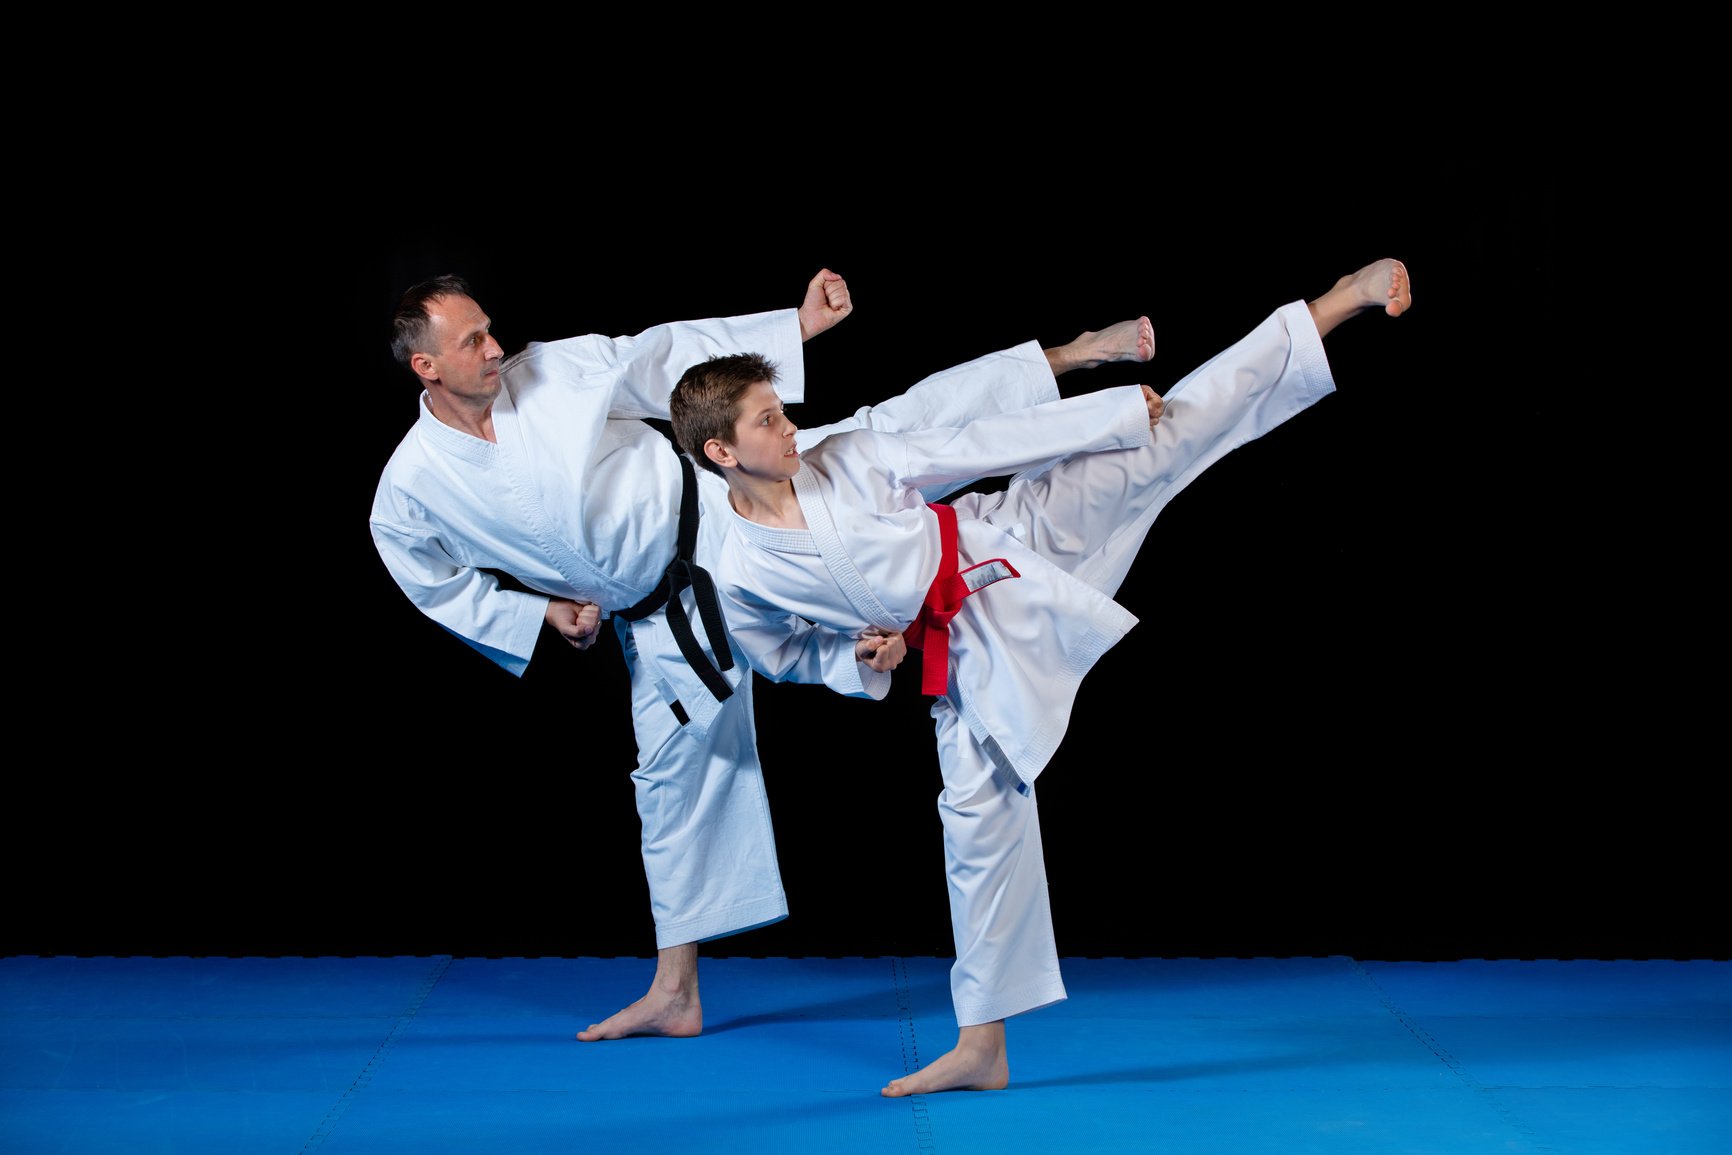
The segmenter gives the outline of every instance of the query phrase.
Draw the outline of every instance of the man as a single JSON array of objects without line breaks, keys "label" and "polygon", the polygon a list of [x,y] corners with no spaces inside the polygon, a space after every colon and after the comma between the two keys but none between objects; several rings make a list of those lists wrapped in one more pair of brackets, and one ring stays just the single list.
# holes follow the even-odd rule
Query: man
[{"label": "man", "polygon": [[[681,371],[711,356],[754,348],[778,360],[788,401],[805,396],[800,344],[831,328],[853,311],[846,280],[826,268],[813,277],[798,308],[726,318],[660,324],[631,337],[582,336],[535,344],[507,358],[469,286],[459,277],[439,277],[409,289],[394,318],[393,353],[423,387],[418,416],[382,471],[369,521],[375,546],[399,587],[424,614],[501,667],[521,677],[544,625],[581,650],[591,646],[603,617],[611,617],[629,669],[638,764],[633,776],[658,950],[656,971],[646,996],[577,1035],[586,1042],[642,1034],[689,1037],[703,1029],[696,970],[699,943],[776,922],[787,915],[755,737],[748,666],[727,641],[705,568],[724,523],[699,509],[726,510],[726,483],[696,470],[645,418],[667,418],[667,400]],[[844,428],[897,429],[960,423],[975,415],[1018,409],[1057,398],[1055,375],[1077,368],[1153,356],[1152,328],[1142,319],[1118,324],[1048,351],[1030,342],[932,376],[898,397],[806,434],[809,444]]]}]

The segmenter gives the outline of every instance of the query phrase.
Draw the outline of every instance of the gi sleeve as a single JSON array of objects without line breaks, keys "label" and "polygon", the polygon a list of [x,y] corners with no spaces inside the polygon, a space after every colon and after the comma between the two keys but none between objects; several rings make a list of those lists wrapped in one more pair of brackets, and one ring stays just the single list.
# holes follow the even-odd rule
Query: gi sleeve
[{"label": "gi sleeve", "polygon": [[889,693],[892,674],[873,670],[855,658],[856,638],[830,627],[819,625],[779,608],[752,593],[726,585],[721,589],[730,636],[755,671],[773,682],[821,683],[846,696],[881,700]]},{"label": "gi sleeve", "polygon": [[598,387],[609,389],[609,418],[670,418],[668,402],[676,382],[689,368],[714,356],[751,352],[761,354],[779,367],[778,393],[793,403],[804,399],[805,381],[797,310],[789,309],[725,318],[665,323],[628,337],[580,336],[533,346],[536,373],[583,388]]},{"label": "gi sleeve", "polygon": [[521,677],[528,665],[546,615],[547,596],[503,588],[494,574],[458,563],[431,536],[375,517],[370,524],[375,545],[388,571],[412,603],[431,620],[516,677]]},{"label": "gi sleeve", "polygon": [[1152,439],[1146,403],[1140,385],[1111,388],[1018,411],[978,418],[958,428],[912,431],[896,438],[898,451],[889,455],[899,484],[909,489],[923,489],[969,479],[1016,473],[1080,453],[1137,448],[1149,445]]},{"label": "gi sleeve", "polygon": [[905,392],[873,406],[859,408],[851,417],[826,425],[800,429],[801,447],[815,446],[831,433],[863,428],[891,432],[960,426],[978,417],[1020,410],[1059,399],[1057,384],[1043,350],[1032,341],[946,369],[921,380]]}]

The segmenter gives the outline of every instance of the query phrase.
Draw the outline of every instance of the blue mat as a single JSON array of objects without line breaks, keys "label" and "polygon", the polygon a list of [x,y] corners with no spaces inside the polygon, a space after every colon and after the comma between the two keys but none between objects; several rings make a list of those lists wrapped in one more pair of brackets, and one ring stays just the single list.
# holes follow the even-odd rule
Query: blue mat
[{"label": "blue mat", "polygon": [[883,1100],[882,1084],[939,1056],[955,1042],[944,958],[705,958],[700,969],[706,1024],[701,1038],[576,1042],[575,1031],[643,994],[652,959],[378,957],[374,958],[0,958],[0,1153],[18,1155],[458,1152],[797,1152],[801,1155],[1046,1152],[1325,1153],[1581,1152],[1590,1155],[1723,1155],[1732,1150],[1732,962],[1492,961],[1375,964],[1347,959],[1065,959],[1068,1001],[1009,1022],[1011,1088]]}]

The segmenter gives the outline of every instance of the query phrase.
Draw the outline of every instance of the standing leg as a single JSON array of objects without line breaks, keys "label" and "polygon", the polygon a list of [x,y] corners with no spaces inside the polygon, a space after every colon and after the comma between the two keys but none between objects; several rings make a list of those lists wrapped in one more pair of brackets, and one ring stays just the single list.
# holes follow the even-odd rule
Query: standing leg
[{"label": "standing leg", "polygon": [[1036,801],[1032,788],[1023,793],[1015,773],[997,768],[944,697],[939,698],[932,708],[944,785],[939,801],[956,960],[951,969],[951,990],[960,1035],[954,1048],[915,1072],[891,1081],[880,1094],[896,1097],[950,1090],[995,1090],[1008,1086],[1009,1074],[1004,1020],[1066,999],[1053,928]]},{"label": "standing leg", "polygon": [[[702,1030],[702,1013],[697,980],[698,943],[777,922],[788,915],[754,729],[751,677],[743,678],[700,737],[678,723],[655,677],[656,663],[640,650],[633,626],[615,618],[616,630],[631,673],[633,719],[638,746],[638,767],[632,774],[642,828],[641,849],[656,929],[659,961],[649,990],[643,998],[577,1035],[586,1042],[634,1035],[694,1036]],[[669,637],[665,626],[653,614],[650,638]]]}]

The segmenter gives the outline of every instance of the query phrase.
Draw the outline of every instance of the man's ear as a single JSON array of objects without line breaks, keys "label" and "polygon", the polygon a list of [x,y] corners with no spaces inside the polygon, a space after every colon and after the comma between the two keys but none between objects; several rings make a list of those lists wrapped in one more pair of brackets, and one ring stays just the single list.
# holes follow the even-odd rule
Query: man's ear
[{"label": "man's ear", "polygon": [[433,358],[423,353],[413,353],[410,360],[410,366],[417,376],[426,381],[437,381],[439,378]]},{"label": "man's ear", "polygon": [[730,468],[736,464],[737,460],[731,447],[718,438],[710,438],[705,442],[703,447],[706,457],[713,463],[724,468]]}]

